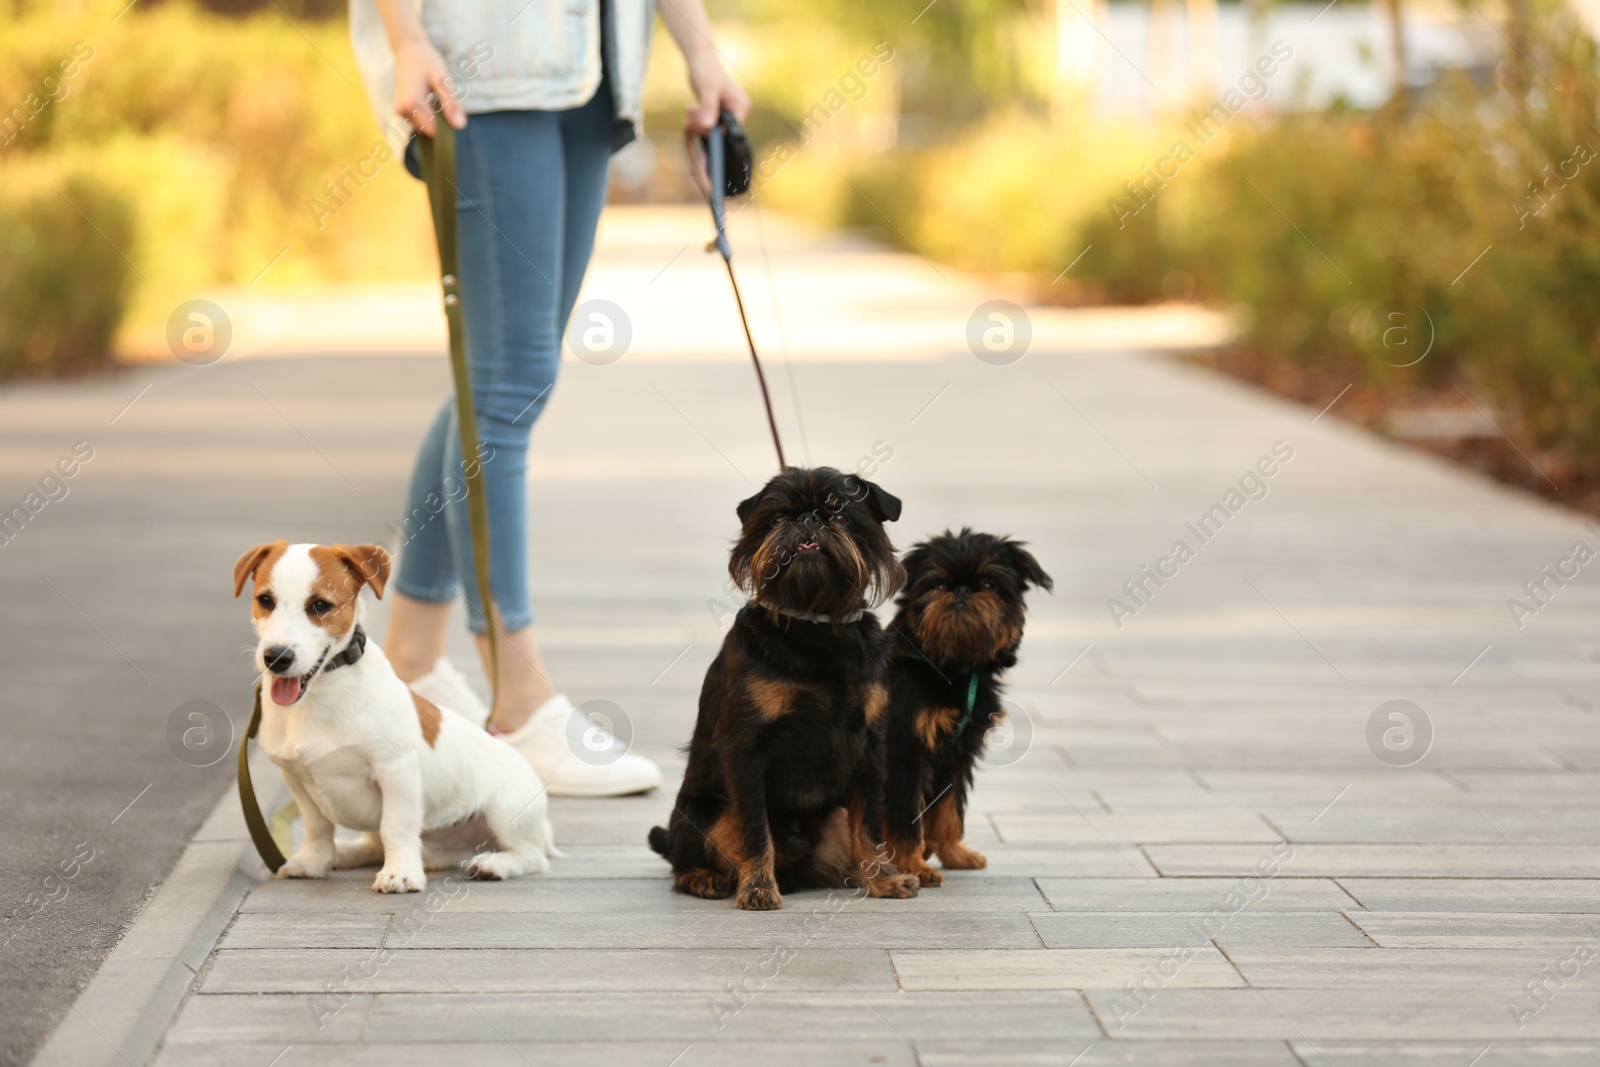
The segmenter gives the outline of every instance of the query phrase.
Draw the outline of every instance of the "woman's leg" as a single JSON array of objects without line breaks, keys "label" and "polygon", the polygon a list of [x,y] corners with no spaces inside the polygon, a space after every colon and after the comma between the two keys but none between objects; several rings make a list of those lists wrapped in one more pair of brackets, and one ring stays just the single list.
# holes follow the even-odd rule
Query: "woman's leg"
[{"label": "woman's leg", "polygon": [[408,682],[427,674],[444,651],[448,620],[456,594],[450,537],[444,513],[449,492],[444,479],[445,441],[456,431],[452,402],[446,402],[425,434],[417,456],[399,529],[399,565],[392,587],[390,610],[384,648],[398,675]]},{"label": "woman's leg", "polygon": [[[610,124],[612,112],[608,86],[603,86],[590,103],[581,108],[555,114],[560,138],[562,181],[565,200],[560,247],[559,290],[554,332],[555,360],[559,363],[560,347],[592,253],[597,225],[606,197],[610,154]],[[497,711],[495,722],[500,729],[515,730],[555,691],[544,668],[532,624],[522,629],[500,626],[502,706]],[[489,660],[487,636],[479,636],[479,654],[487,673]],[[539,395],[526,419],[530,424],[549,398]],[[498,564],[498,553],[492,544],[491,551]],[[556,371],[552,368],[549,379],[553,383]]]},{"label": "woman's leg", "polygon": [[[557,113],[507,112],[475,115],[460,136],[457,183],[462,300],[489,518],[491,590],[500,645],[498,726],[508,730],[518,725],[555,692],[543,669],[534,634],[528,593],[526,455],[530,430],[553,388],[559,362],[561,270],[566,192]],[[447,513],[459,584],[467,599],[469,624],[477,635],[487,634],[487,624],[476,586],[469,521],[464,500]],[[447,468],[454,470],[461,454],[456,438],[447,443]],[[480,642],[487,668],[486,639]]]}]

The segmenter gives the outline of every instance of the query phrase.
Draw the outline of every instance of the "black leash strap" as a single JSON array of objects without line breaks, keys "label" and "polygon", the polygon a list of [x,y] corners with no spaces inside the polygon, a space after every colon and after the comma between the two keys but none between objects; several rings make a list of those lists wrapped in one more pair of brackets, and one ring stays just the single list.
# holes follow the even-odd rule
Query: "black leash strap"
[{"label": "black leash strap", "polygon": [[[727,161],[729,132],[734,130],[741,139],[743,134],[734,116],[724,109],[718,122],[703,139],[706,185],[702,191],[707,195],[717,235],[707,246],[707,251],[716,250],[724,261],[761,392],[767,419],[781,470],[787,466],[764,371],[758,355],[743,299],[732,264],[732,251],[726,230],[726,199],[730,186]],[[690,145],[691,171],[698,185],[700,179],[699,166],[694,160],[693,137],[687,139]],[[736,189],[748,189],[749,172],[740,176]]]}]

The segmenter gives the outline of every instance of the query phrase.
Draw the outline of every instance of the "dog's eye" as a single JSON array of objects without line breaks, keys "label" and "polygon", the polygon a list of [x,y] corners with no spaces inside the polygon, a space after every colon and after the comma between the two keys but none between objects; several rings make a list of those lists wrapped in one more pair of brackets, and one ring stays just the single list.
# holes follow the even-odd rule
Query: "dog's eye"
[{"label": "dog's eye", "polygon": [[320,616],[325,614],[333,609],[333,605],[324,599],[320,598],[314,598],[307,605],[307,609],[308,613],[314,616]]},{"label": "dog's eye", "polygon": [[997,586],[993,580],[985,579],[980,582],[980,589],[990,591],[994,590]]},{"label": "dog's eye", "polygon": [[932,587],[934,591],[945,591],[947,587],[946,583],[942,582],[935,582]]},{"label": "dog's eye", "polygon": [[270,611],[274,609],[275,605],[275,599],[269,594],[262,593],[255,598],[257,604],[264,610]]}]

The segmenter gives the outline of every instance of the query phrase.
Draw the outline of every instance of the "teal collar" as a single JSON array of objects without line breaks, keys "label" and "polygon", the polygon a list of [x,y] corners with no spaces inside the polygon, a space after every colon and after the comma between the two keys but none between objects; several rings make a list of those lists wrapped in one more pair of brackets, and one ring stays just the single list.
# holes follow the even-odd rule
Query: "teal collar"
[{"label": "teal collar", "polygon": [[[979,677],[976,671],[970,668],[960,668],[968,677],[965,711],[947,745],[953,745],[956,738],[962,735],[971,721],[974,712],[979,683]],[[935,666],[927,657],[917,652],[902,653],[903,657],[926,663],[930,666]]]}]

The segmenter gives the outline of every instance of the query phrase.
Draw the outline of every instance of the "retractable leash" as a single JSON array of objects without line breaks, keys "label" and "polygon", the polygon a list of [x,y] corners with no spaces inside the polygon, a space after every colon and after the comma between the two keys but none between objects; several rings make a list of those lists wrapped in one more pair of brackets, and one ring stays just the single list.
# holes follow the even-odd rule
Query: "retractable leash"
[{"label": "retractable leash", "polygon": [[[436,135],[417,137],[422,166],[428,190],[439,254],[443,300],[449,335],[449,348],[457,410],[476,582],[488,629],[492,710],[498,700],[498,641],[493,619],[489,577],[489,528],[478,439],[460,302],[457,261],[456,150],[453,130],[435,104]],[[248,762],[249,742],[259,731],[262,715],[262,686],[256,684],[251,717],[238,754],[237,785],[246,825],[257,851],[266,866],[275,873],[285,863],[284,850],[290,842],[289,825],[299,811],[293,801],[277,811],[271,823],[264,817],[252,783]],[[768,400],[768,419],[773,418]]]},{"label": "retractable leash", "polygon": [[[732,250],[726,233],[726,198],[744,195],[749,191],[753,175],[753,160],[748,139],[740,123],[730,111],[722,109],[718,123],[706,134],[698,138],[686,133],[685,143],[691,162],[691,174],[709,203],[717,235],[706,246],[707,251],[717,250],[724,261],[760,389],[770,430],[781,470],[787,467],[764,371],[757,352],[742,296],[732,264]],[[695,151],[697,139],[700,152]],[[702,184],[702,164],[705,177]]]}]

